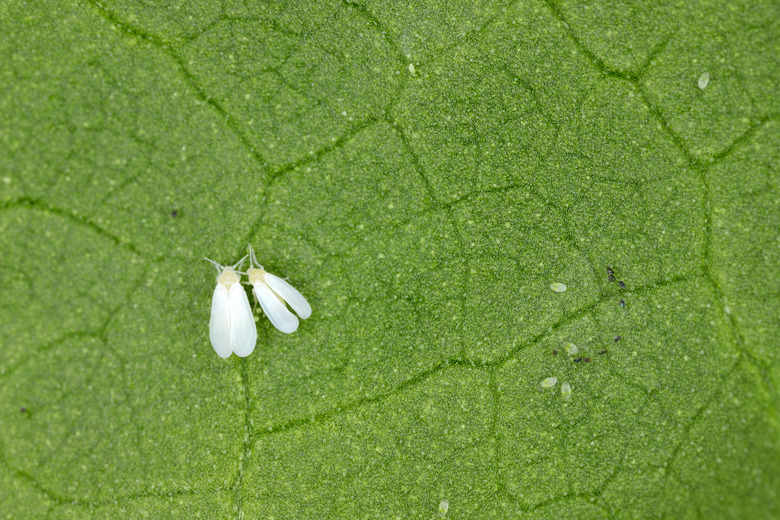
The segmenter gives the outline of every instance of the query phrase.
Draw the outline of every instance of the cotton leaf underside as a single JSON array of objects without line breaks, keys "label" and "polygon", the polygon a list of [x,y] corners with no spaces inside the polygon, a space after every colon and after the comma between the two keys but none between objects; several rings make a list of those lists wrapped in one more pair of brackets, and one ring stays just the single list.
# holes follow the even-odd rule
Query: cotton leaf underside
[{"label": "cotton leaf underside", "polygon": [[[775,518],[779,487],[778,220],[778,11],[772,1],[680,3],[534,0],[527,2],[182,2],[54,1],[39,5],[14,0],[0,5],[1,282],[0,343],[0,518],[435,518],[699,518]],[[207,339],[215,272],[202,256],[234,264],[252,243],[267,270],[284,276],[310,300],[314,313],[293,335],[280,334],[260,315],[257,350],[247,359],[217,357]]]}]

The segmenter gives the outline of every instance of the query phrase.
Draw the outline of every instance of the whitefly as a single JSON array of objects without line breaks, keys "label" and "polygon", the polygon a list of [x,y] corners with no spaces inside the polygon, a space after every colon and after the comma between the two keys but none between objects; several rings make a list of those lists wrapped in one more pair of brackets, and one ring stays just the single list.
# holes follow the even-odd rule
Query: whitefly
[{"label": "whitefly", "polygon": [[234,353],[240,357],[245,357],[252,353],[256,345],[257,333],[253,314],[245,291],[240,282],[240,274],[237,270],[245,258],[232,266],[224,266],[212,260],[205,258],[214,265],[218,271],[217,282],[212,298],[211,315],[209,325],[210,341],[217,354],[224,359]]},{"label": "whitefly", "polygon": [[[268,272],[256,261],[254,250],[249,246],[250,267],[247,272],[249,282],[253,287],[253,292],[264,313],[275,327],[283,333],[291,333],[298,329],[299,323],[298,317],[306,320],[311,314],[312,310],[310,305],[300,292],[283,279]],[[288,309],[288,305],[299,316],[297,317]]]}]

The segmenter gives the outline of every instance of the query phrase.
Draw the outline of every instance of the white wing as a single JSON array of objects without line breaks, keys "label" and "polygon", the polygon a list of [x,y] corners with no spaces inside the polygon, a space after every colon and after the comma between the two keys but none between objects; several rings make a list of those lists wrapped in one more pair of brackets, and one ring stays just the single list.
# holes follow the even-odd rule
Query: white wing
[{"label": "white wing", "polygon": [[230,333],[230,315],[228,297],[228,292],[223,284],[217,284],[213,294],[210,322],[209,324],[210,340],[216,352],[220,357],[225,358],[229,357],[232,353]]},{"label": "white wing", "polygon": [[264,276],[266,282],[271,289],[284,299],[287,304],[297,313],[300,318],[306,319],[310,316],[312,311],[310,305],[301,293],[284,280],[272,274],[266,272]]},{"label": "white wing", "polygon": [[262,283],[258,283],[254,285],[254,293],[264,312],[274,326],[281,331],[285,333],[292,333],[297,329],[299,322],[295,315],[290,312],[285,305],[268,286]]},{"label": "white wing", "polygon": [[257,338],[257,331],[250,305],[245,291],[243,287],[240,283],[236,283],[231,286],[229,293],[230,322],[230,334],[232,349],[239,357],[245,357],[252,353],[255,347]]}]

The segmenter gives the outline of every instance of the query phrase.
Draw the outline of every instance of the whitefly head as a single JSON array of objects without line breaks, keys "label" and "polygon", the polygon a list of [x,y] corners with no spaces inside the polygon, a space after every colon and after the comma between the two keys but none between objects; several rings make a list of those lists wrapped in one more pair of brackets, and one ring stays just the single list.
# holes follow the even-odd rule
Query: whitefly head
[{"label": "whitefly head", "polygon": [[250,267],[247,271],[247,274],[250,284],[254,285],[258,283],[265,284],[265,276],[266,272],[256,259],[255,253],[252,247],[249,245],[249,251]]},{"label": "whitefly head", "polygon": [[216,280],[218,284],[224,284],[228,290],[234,284],[239,283],[240,279],[239,273],[237,270],[247,257],[248,255],[232,266],[224,266],[213,260],[206,258],[205,259],[214,265],[218,272],[219,273]]}]

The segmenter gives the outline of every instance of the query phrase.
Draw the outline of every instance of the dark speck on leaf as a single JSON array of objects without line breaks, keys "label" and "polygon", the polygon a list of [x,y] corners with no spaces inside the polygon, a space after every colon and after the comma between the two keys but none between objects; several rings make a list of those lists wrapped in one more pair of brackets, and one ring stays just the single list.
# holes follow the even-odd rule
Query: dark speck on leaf
[{"label": "dark speck on leaf", "polygon": [[621,335],[620,337],[619,335],[615,337],[614,340],[616,342],[617,342],[621,339]]},{"label": "dark speck on leaf", "polygon": [[602,355],[607,353],[607,350],[602,350],[597,353],[600,355]]},{"label": "dark speck on leaf", "polygon": [[175,218],[176,217],[178,216],[178,210],[173,210],[171,213],[171,217]]},{"label": "dark speck on leaf", "polygon": [[558,351],[556,350],[554,350],[552,351],[553,355],[558,355]]},{"label": "dark speck on leaf", "polygon": [[618,284],[620,288],[626,288],[626,286],[624,282],[623,281],[619,281]]},{"label": "dark speck on leaf", "polygon": [[26,407],[21,407],[20,410],[21,413],[26,413],[27,411]]},{"label": "dark speck on leaf", "polygon": [[580,358],[576,358],[572,361],[577,362],[583,361],[582,360],[581,356]]}]

